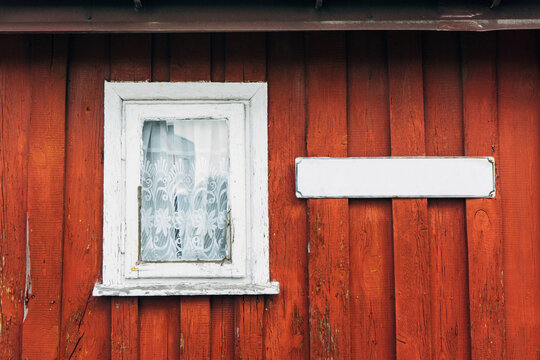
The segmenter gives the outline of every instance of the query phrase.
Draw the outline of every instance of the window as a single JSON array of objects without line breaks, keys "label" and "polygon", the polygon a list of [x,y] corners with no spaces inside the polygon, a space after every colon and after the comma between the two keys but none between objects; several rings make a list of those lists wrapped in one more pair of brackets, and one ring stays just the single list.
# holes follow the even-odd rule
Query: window
[{"label": "window", "polygon": [[267,145],[267,92],[265,83],[113,83],[105,82],[103,282],[95,286],[93,295],[194,295],[227,294],[274,294],[279,292],[279,283],[269,282],[268,256]]}]

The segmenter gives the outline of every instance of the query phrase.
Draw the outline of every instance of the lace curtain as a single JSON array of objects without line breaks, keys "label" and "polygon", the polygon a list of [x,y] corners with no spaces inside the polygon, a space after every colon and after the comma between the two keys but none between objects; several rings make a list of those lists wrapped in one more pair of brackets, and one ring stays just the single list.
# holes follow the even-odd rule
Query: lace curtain
[{"label": "lace curtain", "polygon": [[141,196],[140,225],[141,237],[140,256],[142,261],[188,261],[193,260],[218,261],[227,257],[228,205],[228,173],[229,169],[227,124],[225,120],[196,119],[192,120],[171,120],[145,121],[143,127],[143,159],[141,175]]}]

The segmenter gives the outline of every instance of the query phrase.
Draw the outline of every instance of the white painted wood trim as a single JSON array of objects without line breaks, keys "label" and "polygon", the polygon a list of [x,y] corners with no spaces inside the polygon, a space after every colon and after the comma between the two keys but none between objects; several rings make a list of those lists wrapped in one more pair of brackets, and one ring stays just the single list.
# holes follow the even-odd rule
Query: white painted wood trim
[{"label": "white painted wood trim", "polygon": [[[125,257],[125,278],[203,278],[224,277],[233,278],[246,276],[246,263],[248,240],[246,216],[247,210],[246,197],[247,199],[246,168],[248,164],[246,158],[247,147],[245,137],[240,135],[245,132],[246,125],[245,103],[215,103],[211,102],[197,103],[145,102],[136,102],[126,101],[124,107],[126,122],[126,130],[125,149],[131,149],[126,152],[126,216]],[[203,118],[226,119],[229,131],[229,150],[231,159],[229,179],[229,201],[231,209],[231,223],[232,229],[238,229],[234,234],[234,240],[231,247],[232,261],[227,263],[215,262],[172,262],[167,263],[139,262],[138,258],[139,252],[138,243],[132,240],[138,238],[138,213],[137,190],[140,185],[141,162],[142,154],[141,147],[143,120],[166,118],[186,119]]]},{"label": "white painted wood trim", "polygon": [[250,172],[247,177],[250,181],[250,209],[253,211],[248,211],[249,221],[250,226],[251,250],[252,256],[250,257],[252,272],[252,282],[258,284],[266,282],[269,277],[269,250],[268,197],[268,136],[267,131],[268,127],[267,118],[267,85],[263,84],[255,93],[251,99],[248,114],[249,117],[246,138],[249,139],[249,156],[248,160]]},{"label": "white painted wood trim", "polygon": [[121,283],[123,275],[120,264],[123,244],[119,239],[123,239],[125,231],[123,196],[125,186],[124,177],[122,170],[124,161],[122,151],[122,128],[122,100],[110,85],[106,81],[104,91],[104,118],[109,120],[104,122],[104,149],[107,149],[107,156],[104,157],[103,210],[104,208],[103,225],[103,269],[102,276],[104,285],[112,285]]},{"label": "white painted wood trim", "polygon": [[296,158],[296,195],[300,198],[491,198],[495,196],[495,163],[492,157],[374,157],[370,158]]},{"label": "white painted wood trim", "polygon": [[93,296],[172,296],[215,295],[266,295],[279,294],[280,287],[278,282],[271,282],[260,284],[247,284],[243,285],[229,284],[215,284],[210,282],[208,283],[191,284],[159,285],[135,286],[107,286],[100,284],[96,284],[93,291]]},{"label": "white painted wood trim", "polygon": [[[194,295],[259,294],[274,294],[279,292],[279,283],[269,282],[268,217],[267,121],[267,85],[263,83],[219,83],[191,82],[183,83],[105,82],[105,125],[103,263],[103,283],[95,285],[94,296]],[[230,185],[234,200],[231,204],[231,214],[235,230],[231,261],[222,264],[206,262],[156,263],[139,263],[138,258],[138,221],[136,192],[140,176],[141,118],[164,117],[182,118],[195,117],[226,118],[229,124],[231,154],[236,160],[231,172],[235,185]]]},{"label": "white painted wood trim", "polygon": [[106,86],[117,94],[122,100],[170,100],[174,101],[181,100],[192,100],[196,101],[217,100],[227,101],[232,100],[240,100],[249,101],[256,93],[262,89],[266,89],[266,83],[258,82],[245,83],[221,82],[106,82]]}]

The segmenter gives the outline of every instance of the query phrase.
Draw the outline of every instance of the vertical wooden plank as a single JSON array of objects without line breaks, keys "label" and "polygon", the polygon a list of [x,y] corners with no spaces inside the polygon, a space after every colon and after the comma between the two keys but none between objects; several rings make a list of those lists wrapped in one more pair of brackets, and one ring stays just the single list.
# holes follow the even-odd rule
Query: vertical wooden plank
[{"label": "vertical wooden plank", "polygon": [[[430,260],[430,247],[428,235],[428,212],[426,199],[396,199],[392,201],[393,219],[395,291],[396,313],[396,353],[398,359],[426,359],[431,357]],[[424,113],[423,100],[422,59],[421,33],[405,32],[390,32],[388,36],[388,54],[391,143],[391,152],[393,156],[410,156],[425,155]]]},{"label": "vertical wooden plank", "polygon": [[[210,298],[211,304],[211,332],[210,336],[211,342],[211,359],[234,359],[234,311],[235,297],[225,296],[215,296]],[[212,70],[211,79],[215,82],[221,82],[225,81],[225,44],[226,38],[224,33],[211,34],[211,41],[212,61],[211,66]]]},{"label": "vertical wooden plank", "polygon": [[179,358],[180,346],[180,322],[179,324],[180,312],[178,297],[165,297],[161,298],[141,297],[139,300],[139,358],[142,360],[149,359],[147,360],[159,359],[176,360]]},{"label": "vertical wooden plank", "polygon": [[210,344],[211,340],[210,336],[211,318],[210,302],[209,297],[196,296],[198,297],[185,297],[181,299],[180,314],[180,354],[182,359],[210,359]]},{"label": "vertical wooden plank", "polygon": [[[149,359],[178,359],[180,350],[180,302],[178,297],[140,297],[139,302],[139,358],[142,360]],[[169,81],[170,67],[170,60],[169,35],[158,34],[152,36],[152,81]]]},{"label": "vertical wooden plank", "polygon": [[211,359],[234,359],[234,304],[235,298],[227,296],[216,296],[211,298],[211,331],[210,335],[211,347]]},{"label": "vertical wooden plank", "polygon": [[110,49],[111,66],[110,70],[111,74],[110,81],[150,81],[152,76],[152,44],[150,35],[121,35],[117,34],[111,36]]},{"label": "vertical wooden plank", "polygon": [[[225,80],[244,82],[266,80],[266,35],[258,33],[244,34],[236,34],[232,33],[226,35],[226,48]],[[243,296],[235,298],[235,315],[234,325],[235,333],[235,358],[252,359],[261,359],[263,355],[263,322],[264,300],[263,296]]]},{"label": "vertical wooden plank", "polygon": [[[171,81],[211,81],[211,43],[209,34],[171,35],[170,43],[171,49],[170,77]],[[180,354],[182,358],[191,359],[207,359],[210,355],[210,311],[210,298],[206,296],[198,296],[196,297],[183,297],[180,301]]]},{"label": "vertical wooden plank", "polygon": [[512,359],[536,359],[540,357],[540,230],[539,222],[540,208],[540,84],[538,49],[538,33],[531,31],[499,33],[498,60],[498,78],[499,90],[498,94],[500,157],[499,171],[501,184],[500,190],[503,218],[504,252],[503,258],[504,272],[506,326],[508,357]]},{"label": "vertical wooden plank", "polygon": [[295,158],[306,154],[305,139],[305,88],[304,65],[304,39],[301,33],[268,34],[269,134],[269,173],[270,279],[280,282],[280,294],[268,297],[265,304],[264,325],[265,358],[270,359],[279,359],[292,358],[296,359],[309,358],[309,328],[307,260],[307,218],[305,201],[296,198],[294,189],[295,177],[294,166]]},{"label": "vertical wooden plank", "polygon": [[[111,81],[149,81],[151,78],[151,39],[150,35],[112,35],[110,44],[111,62],[110,75]],[[138,299],[131,297],[113,297],[111,300],[111,359],[138,359],[139,334],[138,323]]]},{"label": "vertical wooden plank", "polygon": [[0,359],[21,358],[22,327],[25,313],[25,272],[27,244],[27,171],[31,98],[30,57],[29,38],[22,36],[2,36],[0,40],[0,48],[5,50],[0,58],[0,203],[0,309]]},{"label": "vertical wooden plank", "polygon": [[226,38],[225,59],[226,63],[225,70],[225,77],[226,81],[251,82],[266,80],[266,34],[258,33],[227,33]]},{"label": "vertical wooden plank", "polygon": [[102,228],[103,138],[103,82],[109,75],[109,36],[84,35],[72,37],[69,70],[67,117],[64,229],[61,348],[60,353],[62,358],[95,358],[106,359],[110,357],[110,298],[91,297],[95,282],[99,279],[102,265]]},{"label": "vertical wooden plank", "polygon": [[138,298],[134,297],[113,297],[111,300],[111,359],[138,359],[139,350],[138,307]]},{"label": "vertical wooden plank", "polygon": [[[458,199],[429,199],[428,206],[430,248],[432,340],[432,359],[470,359],[470,343],[468,299],[467,253],[464,200]],[[426,152],[428,156],[462,156],[464,151],[461,79],[459,33],[447,33],[425,32],[424,37],[424,102],[426,141]]]},{"label": "vertical wooden plank", "polygon": [[[349,307],[349,216],[347,199],[308,199],[309,233],[309,271],[310,337],[311,357],[345,359],[350,358],[351,350]],[[310,33],[306,35],[306,84],[307,118],[307,156],[347,156],[347,90],[346,47],[345,34],[340,32],[333,33]]]},{"label": "vertical wooden plank", "polygon": [[31,286],[26,293],[27,315],[23,326],[22,343],[22,358],[57,359],[60,339],[60,312],[62,281],[62,257],[63,235],[65,141],[65,112],[68,38],[64,36],[33,36],[32,43],[31,86],[32,90],[28,174],[28,244]]},{"label": "vertical wooden plank", "polygon": [[234,309],[235,313],[234,321],[235,333],[235,339],[234,346],[236,359],[262,359],[264,343],[263,336],[263,326],[264,298],[261,296],[242,296],[235,299]]},{"label": "vertical wooden plank", "polygon": [[165,34],[152,34],[152,71],[151,80],[157,82],[161,81],[165,82],[169,81],[170,77],[170,52],[169,35]]},{"label": "vertical wooden plank", "polygon": [[[351,340],[352,358],[375,359],[390,359],[395,357],[395,317],[392,228],[392,200],[349,199],[349,206],[350,272]],[[348,156],[390,156],[390,133],[388,91],[388,75],[385,32],[354,32],[348,34]]]},{"label": "vertical wooden plank", "polygon": [[170,81],[211,81],[211,40],[209,34],[179,34],[170,36]]},{"label": "vertical wooden plank", "polygon": [[[466,206],[469,279],[469,293],[471,337],[471,351],[473,359],[504,359],[506,354],[506,338],[504,312],[502,216],[499,177],[496,177],[496,188],[499,192],[494,199],[466,199]],[[465,154],[469,156],[495,156],[496,170],[499,171],[499,144],[497,110],[496,33],[463,33],[462,38],[462,61],[463,109],[465,136]]]},{"label": "vertical wooden plank", "polygon": [[226,54],[225,47],[226,41],[226,37],[225,33],[215,33],[211,35],[211,49],[212,57],[211,70],[212,68],[211,80],[215,82],[225,82],[225,72]]}]

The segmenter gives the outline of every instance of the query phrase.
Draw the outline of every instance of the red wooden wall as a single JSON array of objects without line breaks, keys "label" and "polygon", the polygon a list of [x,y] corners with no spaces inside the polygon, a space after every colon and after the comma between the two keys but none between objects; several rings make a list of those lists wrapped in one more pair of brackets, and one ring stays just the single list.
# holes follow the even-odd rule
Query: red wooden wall
[{"label": "red wooden wall", "polygon": [[[540,45],[537,31],[487,33],[356,32],[241,34],[0,36],[0,359],[52,359],[82,358],[91,359],[300,359],[304,358],[365,359],[540,359]],[[90,293],[101,270],[103,125],[103,80],[180,81],[267,81],[269,85],[269,185],[271,278],[282,283],[280,296],[128,298],[93,298]],[[497,199],[298,200],[294,194],[294,158],[300,156],[386,156],[391,155],[489,155],[497,158]]]}]

